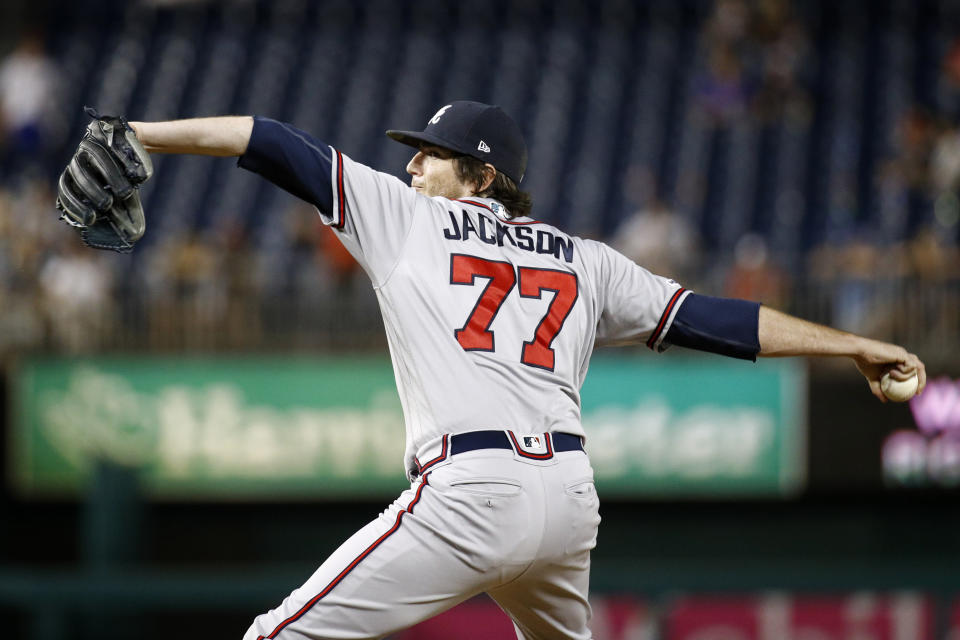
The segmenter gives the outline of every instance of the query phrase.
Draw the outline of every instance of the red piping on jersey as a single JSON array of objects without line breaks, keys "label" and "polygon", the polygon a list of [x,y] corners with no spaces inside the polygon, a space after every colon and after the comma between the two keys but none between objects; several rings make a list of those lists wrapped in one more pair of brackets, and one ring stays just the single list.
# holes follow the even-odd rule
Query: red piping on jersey
[{"label": "red piping on jersey", "polygon": [[529,453],[520,448],[519,444],[515,435],[512,431],[508,430],[507,432],[513,442],[514,448],[515,450],[520,456],[535,459],[550,459],[553,455],[552,439],[549,434],[543,434],[546,441],[547,452],[543,454],[535,454]]},{"label": "red piping on jersey", "polygon": [[[465,199],[456,199],[456,201],[484,208],[490,211],[496,215],[492,208],[485,204],[478,202]],[[507,220],[502,220],[497,216],[500,221],[507,224],[518,225],[538,224],[542,222],[534,220],[530,222],[518,222]]]},{"label": "red piping on jersey", "polygon": [[418,466],[418,474],[422,475],[426,470],[437,463],[442,461],[446,458],[448,447],[448,441],[449,435],[445,433],[442,437],[442,449],[439,455],[425,464],[421,465],[418,459],[414,456],[414,461]]},{"label": "red piping on jersey", "polygon": [[646,344],[650,349],[653,349],[675,305],[681,296],[686,290],[685,288],[681,287],[672,297],[665,309],[654,332],[648,340]]},{"label": "red piping on jersey", "polygon": [[341,152],[335,149],[337,157],[337,188],[338,202],[339,220],[333,225],[340,230],[344,227],[345,219],[345,200],[343,180],[343,161]]},{"label": "red piping on jersey", "polygon": [[493,212],[492,208],[487,205],[483,203],[478,202],[465,199],[457,199],[454,201],[463,202],[475,206],[481,207]]},{"label": "red piping on jersey", "polygon": [[424,489],[427,485],[427,478],[425,474],[415,496],[406,509],[400,511],[393,526],[359,555],[318,594],[306,603],[299,611],[282,622],[268,635],[258,635],[257,640],[273,639],[287,626],[300,618],[306,613],[320,600],[326,595],[365,558],[378,546],[399,528],[403,515],[408,512],[412,514],[415,506],[418,502]]}]

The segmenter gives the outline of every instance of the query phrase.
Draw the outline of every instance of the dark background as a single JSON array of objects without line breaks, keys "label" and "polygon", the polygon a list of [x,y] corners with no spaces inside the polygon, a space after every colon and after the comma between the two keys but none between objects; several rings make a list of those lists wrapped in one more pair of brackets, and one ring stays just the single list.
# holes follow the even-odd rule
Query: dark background
[{"label": "dark background", "polygon": [[[143,188],[149,231],[133,256],[105,256],[81,249],[74,232],[56,221],[53,186],[86,124],[85,103],[138,120],[256,112],[292,121],[360,160],[402,177],[407,151],[385,140],[383,129],[415,127],[449,99],[499,101],[516,117],[531,146],[529,181],[537,217],[589,237],[618,242],[623,226],[658,197],[697,237],[659,271],[703,293],[753,298],[799,316],[905,345],[926,360],[930,377],[960,378],[960,261],[957,250],[957,182],[934,186],[935,147],[960,133],[959,2],[944,0],[817,1],[799,2],[502,0],[452,2],[309,0],[157,3],[83,0],[0,3],[0,55],[7,57],[28,32],[44,34],[46,54],[61,69],[58,94],[40,120],[50,126],[32,147],[5,130],[0,141],[0,234],[1,478],[9,478],[9,389],[16,359],[30,355],[385,352],[374,296],[356,266],[338,259],[316,223],[313,212],[226,161],[170,157],[157,161],[157,176]],[[908,406],[877,403],[849,362],[810,362],[807,405],[807,481],[800,493],[776,499],[604,501],[592,583],[595,594],[624,593],[658,603],[675,593],[754,593],[771,589],[822,594],[913,589],[936,598],[938,640],[960,588],[960,492],[928,481],[901,487],[884,478],[880,448],[890,432],[916,428]],[[84,496],[67,501],[17,496],[6,481],[0,490],[0,619],[7,637],[43,640],[240,636],[253,618],[298,586],[333,549],[392,500],[354,502],[329,499],[274,503],[143,501],[132,471],[104,466]],[[61,301],[44,285],[43,269],[66,255],[110,280],[86,314],[67,321],[89,329],[80,342],[57,332]],[[768,6],[787,8],[778,34],[717,35],[727,6],[744,6],[753,21]],[[227,281],[241,303],[219,317],[205,310]],[[741,76],[732,90],[712,64],[731,49]],[[788,61],[780,86],[766,72],[786,48]]]}]

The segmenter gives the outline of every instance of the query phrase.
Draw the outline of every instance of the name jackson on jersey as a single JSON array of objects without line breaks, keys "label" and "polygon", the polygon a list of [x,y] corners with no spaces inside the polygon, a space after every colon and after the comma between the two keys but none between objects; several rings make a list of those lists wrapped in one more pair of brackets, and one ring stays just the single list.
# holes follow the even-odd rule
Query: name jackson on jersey
[{"label": "name jackson on jersey", "polygon": [[461,210],[459,218],[455,212],[448,210],[451,224],[443,231],[445,240],[468,241],[474,235],[486,244],[503,246],[508,243],[522,250],[543,254],[552,255],[558,259],[563,258],[568,264],[573,262],[574,248],[573,241],[568,237],[545,230],[535,230],[525,226],[510,226],[494,219],[488,218],[482,214],[478,214],[477,225],[472,221],[467,210]]}]

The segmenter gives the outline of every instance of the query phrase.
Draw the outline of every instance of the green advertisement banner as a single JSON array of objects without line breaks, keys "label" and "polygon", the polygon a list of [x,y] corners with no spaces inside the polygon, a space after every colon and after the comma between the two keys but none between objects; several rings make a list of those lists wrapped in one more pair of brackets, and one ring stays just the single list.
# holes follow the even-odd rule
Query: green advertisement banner
[{"label": "green advertisement banner", "polygon": [[[15,487],[25,495],[64,496],[82,492],[99,460],[137,469],[142,488],[151,496],[169,499],[277,499],[391,496],[406,486],[402,469],[404,438],[402,412],[387,358],[198,358],[142,357],[84,359],[40,358],[25,361],[11,371],[13,416],[10,466]],[[805,376],[801,365],[783,360],[752,364],[716,358],[640,357],[596,357],[583,390],[583,418],[599,489],[604,495],[671,496],[774,495],[797,489],[803,482]]]},{"label": "green advertisement banner", "polygon": [[763,360],[753,363],[712,356],[669,356],[599,357],[591,365],[582,393],[582,418],[599,491],[607,496],[642,497],[789,495],[803,487],[806,469],[806,370],[802,360]]}]

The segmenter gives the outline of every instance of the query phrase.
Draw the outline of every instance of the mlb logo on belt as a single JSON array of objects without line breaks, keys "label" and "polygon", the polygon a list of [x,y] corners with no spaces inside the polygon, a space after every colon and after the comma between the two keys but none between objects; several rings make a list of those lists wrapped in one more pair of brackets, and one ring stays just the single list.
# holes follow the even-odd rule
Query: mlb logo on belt
[{"label": "mlb logo on belt", "polygon": [[546,437],[543,433],[538,435],[525,435],[517,437],[517,444],[522,451],[531,454],[544,454],[548,452]]}]

